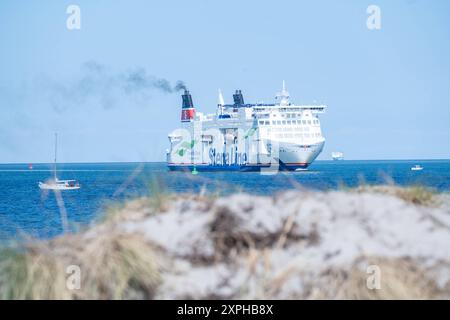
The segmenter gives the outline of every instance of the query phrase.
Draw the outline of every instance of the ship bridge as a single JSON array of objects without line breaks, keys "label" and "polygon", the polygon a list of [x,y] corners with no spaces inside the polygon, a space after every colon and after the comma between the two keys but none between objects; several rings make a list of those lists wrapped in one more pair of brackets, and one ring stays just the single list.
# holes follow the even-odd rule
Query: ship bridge
[{"label": "ship bridge", "polygon": [[[282,90],[277,93],[276,97],[277,103],[255,103],[245,104],[243,96],[241,90],[237,90],[233,96],[234,104],[229,104],[219,103],[222,112],[225,111],[229,111],[236,112],[240,108],[252,108],[254,113],[258,114],[260,113],[273,112],[277,111],[281,113],[289,113],[298,112],[309,111],[314,114],[324,113],[327,106],[325,105],[295,105],[290,102],[290,96],[288,91],[286,90],[285,81],[283,81]],[[224,101],[220,91],[219,90],[219,101]]]}]

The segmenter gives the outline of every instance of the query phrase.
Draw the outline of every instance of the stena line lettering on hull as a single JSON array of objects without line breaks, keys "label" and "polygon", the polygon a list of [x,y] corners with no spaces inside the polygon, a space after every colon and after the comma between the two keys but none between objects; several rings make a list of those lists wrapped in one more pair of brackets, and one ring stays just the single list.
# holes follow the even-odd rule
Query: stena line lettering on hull
[{"label": "stena line lettering on hull", "polygon": [[236,149],[231,149],[230,152],[218,152],[214,147],[209,150],[209,157],[210,159],[209,164],[216,166],[233,166],[231,165],[240,166],[245,165],[247,161],[247,154],[238,152]]},{"label": "stena line lettering on hull", "polygon": [[323,150],[325,139],[322,135],[319,114],[325,113],[326,105],[298,105],[290,103],[290,98],[283,80],[283,87],[276,97],[276,103],[270,104],[245,104],[241,90],[237,90],[233,96],[233,104],[225,104],[222,94],[219,89],[219,102],[215,114],[205,114],[196,111],[190,91],[185,90],[182,96],[181,127],[175,130],[168,135],[170,146],[166,153],[168,169],[172,171],[251,171],[274,170],[293,171],[306,169],[317,157]]}]

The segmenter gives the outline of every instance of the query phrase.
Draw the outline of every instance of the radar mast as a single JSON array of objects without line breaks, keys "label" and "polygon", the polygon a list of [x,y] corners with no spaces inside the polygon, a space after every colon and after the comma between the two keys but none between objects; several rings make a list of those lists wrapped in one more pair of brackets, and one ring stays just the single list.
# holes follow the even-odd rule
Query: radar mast
[{"label": "radar mast", "polygon": [[283,80],[281,92],[278,92],[276,96],[276,100],[279,101],[279,105],[282,106],[286,106],[290,105],[290,100],[289,92],[286,90],[285,85],[285,81]]}]

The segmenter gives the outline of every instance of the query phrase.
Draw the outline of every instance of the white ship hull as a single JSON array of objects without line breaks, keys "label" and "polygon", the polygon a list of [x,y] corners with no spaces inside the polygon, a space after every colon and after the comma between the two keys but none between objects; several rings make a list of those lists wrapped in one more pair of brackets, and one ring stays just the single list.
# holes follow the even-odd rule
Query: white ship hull
[{"label": "white ship hull", "polygon": [[[260,154],[259,159],[253,156],[253,161],[247,157],[243,161],[242,157],[238,159],[232,152],[228,153],[223,153],[218,157],[211,157],[207,160],[199,161],[191,161],[189,160],[198,158],[198,153],[197,156],[188,151],[185,155],[184,161],[174,162],[168,162],[168,168],[173,171],[190,171],[194,170],[201,171],[258,171],[271,169],[285,171],[293,171],[301,169],[306,169],[317,157],[323,149],[326,139],[322,139],[314,143],[306,144],[273,140],[264,140],[265,144],[270,144],[274,150],[271,150],[274,154],[268,154],[266,149],[264,154]],[[212,153],[210,149],[205,153]]]},{"label": "white ship hull", "polygon": [[280,143],[280,163],[288,168],[305,168],[311,164],[317,157],[321,152],[323,148],[325,142],[323,139],[322,141],[309,145],[305,145],[294,143]]},{"label": "white ship hull", "polygon": [[168,168],[172,171],[190,171],[194,170],[201,171],[253,171],[270,170],[293,171],[301,169],[305,169],[315,160],[322,150],[325,142],[324,140],[315,144],[309,145],[304,145],[293,143],[288,143],[280,142],[279,156],[273,158],[271,162],[249,163],[207,163],[203,162],[181,163],[168,163]]}]

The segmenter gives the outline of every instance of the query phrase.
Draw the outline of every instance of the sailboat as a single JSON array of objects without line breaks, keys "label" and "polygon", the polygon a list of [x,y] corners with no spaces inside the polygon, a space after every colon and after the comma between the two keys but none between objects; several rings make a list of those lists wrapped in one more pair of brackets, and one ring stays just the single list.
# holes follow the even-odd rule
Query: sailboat
[{"label": "sailboat", "polygon": [[80,188],[80,187],[79,183],[75,180],[59,180],[57,177],[56,169],[57,159],[57,135],[55,132],[55,155],[54,160],[53,175],[53,179],[50,179],[45,182],[39,182],[39,188],[43,190],[75,190]]}]

